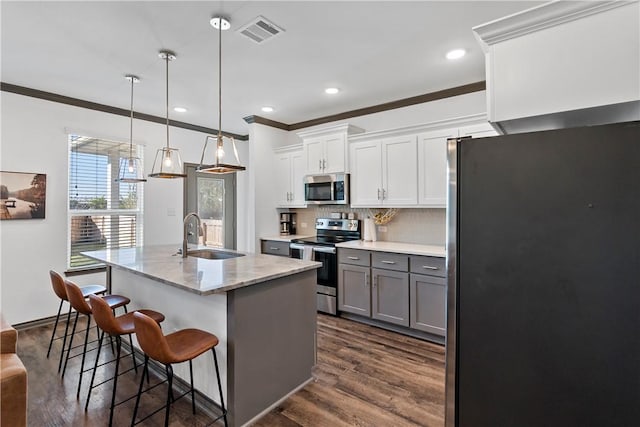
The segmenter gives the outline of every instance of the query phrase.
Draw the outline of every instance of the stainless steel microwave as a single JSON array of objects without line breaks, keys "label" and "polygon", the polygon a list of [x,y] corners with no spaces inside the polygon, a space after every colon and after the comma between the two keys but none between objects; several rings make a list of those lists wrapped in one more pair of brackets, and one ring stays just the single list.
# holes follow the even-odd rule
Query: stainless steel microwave
[{"label": "stainless steel microwave", "polygon": [[349,174],[341,173],[335,174],[326,174],[308,175],[304,177],[304,185],[305,203],[310,204],[323,204],[340,205],[349,204]]}]

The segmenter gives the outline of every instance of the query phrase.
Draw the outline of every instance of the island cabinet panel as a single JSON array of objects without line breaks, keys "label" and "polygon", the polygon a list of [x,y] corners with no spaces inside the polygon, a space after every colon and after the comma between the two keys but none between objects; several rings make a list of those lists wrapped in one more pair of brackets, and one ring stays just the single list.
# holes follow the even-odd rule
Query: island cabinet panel
[{"label": "island cabinet panel", "polygon": [[372,268],[372,318],[404,326],[409,326],[409,275],[403,272]]},{"label": "island cabinet panel", "polygon": [[410,318],[410,327],[419,330],[441,336],[445,336],[446,328],[446,279],[439,277],[415,274],[410,274],[410,299],[411,303]]},{"label": "island cabinet panel", "polygon": [[346,264],[339,264],[338,271],[338,309],[342,311],[357,314],[368,317],[371,316],[370,269],[368,265],[366,267]]}]

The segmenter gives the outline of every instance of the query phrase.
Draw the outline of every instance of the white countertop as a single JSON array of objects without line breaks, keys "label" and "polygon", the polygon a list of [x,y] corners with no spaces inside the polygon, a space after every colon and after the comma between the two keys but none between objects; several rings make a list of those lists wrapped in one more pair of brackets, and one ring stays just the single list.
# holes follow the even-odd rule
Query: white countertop
[{"label": "white countertop", "polygon": [[[318,268],[321,264],[317,262],[284,257],[247,253],[224,249],[219,251],[241,253],[245,255],[234,258],[213,260],[194,257],[183,258],[176,254],[179,244],[83,252],[87,256],[117,268],[201,295],[219,293]],[[198,249],[215,249],[199,245]]]},{"label": "white countertop", "polygon": [[341,248],[360,249],[365,250],[387,252],[415,255],[419,255],[439,257],[446,257],[446,250],[445,246],[416,244],[396,242],[380,241],[369,241],[358,240],[335,244],[337,248]]},{"label": "white countertop", "polygon": [[314,235],[294,234],[296,235],[283,235],[267,237],[262,237],[261,240],[279,241],[284,242],[291,242],[291,240],[296,239],[306,238],[310,237],[314,237]]}]

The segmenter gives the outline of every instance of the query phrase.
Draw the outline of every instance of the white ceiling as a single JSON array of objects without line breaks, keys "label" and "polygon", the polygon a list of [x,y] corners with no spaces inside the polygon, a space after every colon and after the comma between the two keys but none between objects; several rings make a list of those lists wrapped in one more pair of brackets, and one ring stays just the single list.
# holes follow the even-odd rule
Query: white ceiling
[{"label": "white ceiling", "polygon": [[[128,109],[130,85],[122,76],[131,72],[141,77],[141,82],[135,86],[135,111],[164,117],[165,113],[165,65],[156,53],[162,48],[176,51],[177,60],[170,63],[170,106],[184,106],[190,111],[182,114],[170,111],[170,118],[217,129],[217,32],[208,24],[211,16],[221,13],[231,19],[232,29],[223,33],[223,130],[246,135],[247,127],[242,118],[253,114],[290,124],[475,82],[485,79],[483,54],[471,31],[472,27],[537,5],[543,2],[503,1],[409,1],[332,1],[210,1],[110,1],[106,2],[10,1],[2,0],[1,5],[1,78],[3,82],[28,87],[113,106]],[[260,14],[284,29],[284,33],[260,45],[234,31]],[[444,54],[452,48],[465,48],[469,54],[454,63],[445,59]],[[322,91],[329,86],[341,87],[341,93],[330,97]],[[259,109],[266,104],[275,107],[274,113],[264,113]]]}]

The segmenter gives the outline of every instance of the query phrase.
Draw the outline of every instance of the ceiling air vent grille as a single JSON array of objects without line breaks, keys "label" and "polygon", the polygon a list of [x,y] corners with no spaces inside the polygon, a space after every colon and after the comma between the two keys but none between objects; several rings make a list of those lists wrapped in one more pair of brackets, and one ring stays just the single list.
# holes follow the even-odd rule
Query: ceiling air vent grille
[{"label": "ceiling air vent grille", "polygon": [[241,34],[247,37],[256,43],[260,44],[267,41],[285,31],[262,16],[258,16],[248,24],[236,30]]}]

